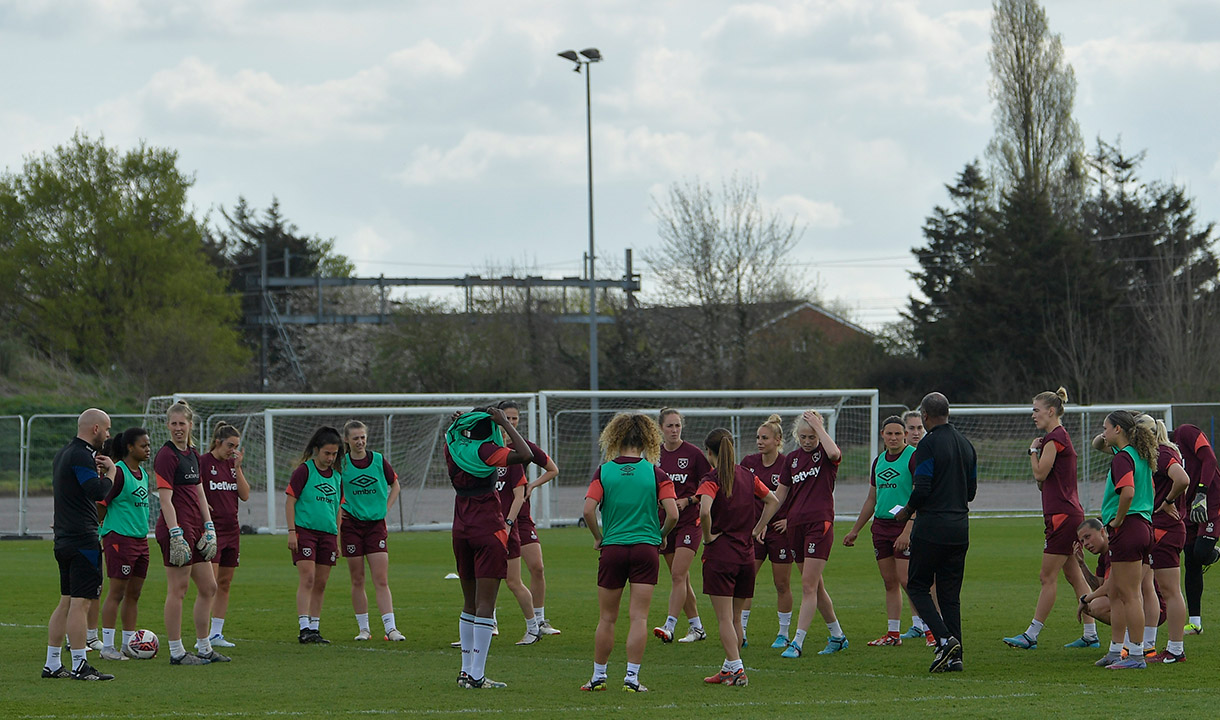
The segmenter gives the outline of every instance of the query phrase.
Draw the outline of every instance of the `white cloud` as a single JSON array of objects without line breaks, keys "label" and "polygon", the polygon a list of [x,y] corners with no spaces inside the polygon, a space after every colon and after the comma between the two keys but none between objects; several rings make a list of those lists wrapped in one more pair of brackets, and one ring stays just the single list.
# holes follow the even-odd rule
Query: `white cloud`
[{"label": "white cloud", "polygon": [[770,204],[770,209],[784,216],[795,218],[798,225],[804,225],[811,229],[831,229],[841,227],[849,223],[842,209],[831,202],[817,201],[810,199],[798,194],[789,194],[780,197]]}]

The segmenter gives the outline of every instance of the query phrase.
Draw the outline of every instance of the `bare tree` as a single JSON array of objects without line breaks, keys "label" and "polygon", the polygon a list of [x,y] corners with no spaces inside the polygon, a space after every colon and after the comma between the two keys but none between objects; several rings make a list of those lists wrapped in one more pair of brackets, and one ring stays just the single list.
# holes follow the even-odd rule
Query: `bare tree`
[{"label": "bare tree", "polygon": [[765,209],[759,200],[757,179],[734,176],[722,183],[719,193],[699,180],[673,184],[664,200],[653,199],[661,244],[642,255],[655,274],[663,305],[697,307],[698,324],[687,328],[693,346],[707,369],[705,381],[716,387],[743,387],[746,380],[746,351],[751,330],[762,318],[755,317],[758,304],[801,299],[814,291],[784,262],[804,233],[795,220]]},{"label": "bare tree", "polygon": [[1083,187],[1082,159],[1083,143],[1079,128],[1073,117],[1076,82],[1072,67],[1065,62],[1060,35],[1050,33],[1046,12],[1036,0],[993,0],[992,47],[988,57],[992,74],[991,93],[994,102],[995,135],[987,149],[1001,187],[1024,186],[1034,194],[1047,190],[1057,210],[1078,199]]}]

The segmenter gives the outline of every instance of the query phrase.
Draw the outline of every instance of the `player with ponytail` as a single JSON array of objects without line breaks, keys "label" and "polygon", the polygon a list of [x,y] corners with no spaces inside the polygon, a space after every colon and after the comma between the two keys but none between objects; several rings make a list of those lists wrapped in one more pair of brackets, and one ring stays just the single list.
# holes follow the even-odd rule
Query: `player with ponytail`
[{"label": "player with ponytail", "polygon": [[[1040,590],[1033,618],[1026,631],[1016,636],[1003,638],[1003,642],[1014,648],[1033,649],[1037,647],[1038,637],[1055,602],[1058,579],[1061,573],[1074,589],[1077,596],[1088,593],[1089,587],[1073,558],[1077,529],[1084,520],[1084,513],[1078,497],[1077,476],[1077,454],[1062,421],[1067,393],[1061,386],[1056,392],[1041,392],[1033,398],[1032,420],[1043,436],[1033,441],[1028,450],[1031,472],[1041,493],[1045,530],[1045,540],[1039,577]],[[1063,646],[1069,648],[1095,648],[1099,646],[1096,625],[1092,618],[1082,615],[1083,628],[1081,637]]]},{"label": "player with ponytail", "polygon": [[233,643],[225,638],[223,632],[229,603],[231,584],[239,563],[240,545],[239,501],[249,501],[250,489],[242,468],[243,452],[240,448],[241,434],[236,427],[224,421],[216,424],[208,451],[200,457],[201,480],[216,528],[218,549],[212,561],[217,583],[217,593],[212,608],[209,640],[214,647],[234,647]]},{"label": "player with ponytail", "polygon": [[[1105,418],[1101,440],[1114,453],[1103,494],[1101,518],[1108,530],[1111,577],[1108,589],[1111,607],[1111,641],[1109,651],[1097,664],[1113,669],[1144,669],[1146,665],[1141,641],[1145,615],[1142,589],[1143,563],[1147,562],[1154,543],[1151,521],[1154,499],[1152,473],[1156,463],[1158,449],[1155,432],[1155,421],[1147,416],[1120,410],[1111,413]],[[1091,594],[1081,599],[1086,604],[1093,599]],[[1127,658],[1122,657],[1122,649],[1127,650]]]},{"label": "player with ponytail", "polygon": [[[755,570],[756,577],[766,559],[771,561],[773,581],[777,594],[778,633],[771,647],[777,649],[786,648],[789,641],[793,602],[791,587],[792,556],[785,533],[787,522],[784,508],[780,507],[772,517],[768,531],[754,546]],[[779,415],[771,414],[756,430],[756,453],[741,458],[741,465],[749,470],[774,492],[778,490],[786,458],[782,451],[784,442],[782,421]],[[741,615],[744,647],[748,646],[748,626],[753,598],[746,600]],[[756,519],[762,515],[764,503],[756,498],[755,505]]]},{"label": "player with ponytail", "polygon": [[343,441],[339,431],[332,427],[322,426],[315,431],[305,446],[298,467],[293,471],[286,491],[285,515],[288,528],[288,546],[298,573],[296,600],[299,630],[298,641],[303,644],[330,644],[320,633],[320,617],[325,588],[331,571],[337,560],[340,504],[339,489],[341,478],[337,471],[343,460]]},{"label": "player with ponytail", "polygon": [[1201,634],[1203,629],[1201,610],[1205,570],[1220,558],[1220,550],[1217,546],[1217,539],[1220,535],[1220,471],[1212,444],[1207,435],[1194,425],[1184,424],[1177,427],[1172,435],[1172,440],[1180,449],[1183,464],[1190,478],[1192,486],[1188,491],[1189,515],[1185,517],[1187,538],[1184,555],[1184,584],[1189,616],[1185,628],[1188,635]]},{"label": "player with ponytail", "polygon": [[792,433],[798,447],[787,456],[777,495],[781,503],[787,503],[787,534],[794,561],[801,564],[802,598],[796,633],[781,656],[788,658],[802,657],[804,640],[816,609],[822,616],[830,633],[826,647],[817,654],[824,655],[846,650],[849,644],[834,611],[833,603],[825,587],[823,574],[833,543],[834,499],[834,485],[842,453],[826,430],[822,416],[815,410],[807,410],[793,424]]},{"label": "player with ponytail", "polygon": [[915,447],[906,444],[906,428],[901,416],[891,416],[883,420],[881,434],[886,449],[872,462],[869,490],[856,522],[843,541],[844,546],[852,547],[865,523],[872,519],[871,534],[875,556],[885,589],[887,618],[887,634],[867,643],[871,646],[898,646],[902,645],[901,624],[902,594],[906,589],[910,556],[910,537],[913,521],[899,522],[894,517],[907,504],[913,487],[914,457]]},{"label": "player with ponytail", "polygon": [[[731,431],[718,427],[708,435],[704,444],[706,456],[712,468],[704,477],[697,491],[700,502],[700,524],[703,536],[703,590],[709,597],[719,625],[719,634],[726,656],[720,672],[704,679],[706,683],[742,686],[749,684],[739,652],[745,638],[740,616],[745,602],[753,596],[755,581],[754,540],[765,538],[767,527],[780,503],[775,493],[747,468],[737,464]],[[755,516],[754,499],[763,500],[764,506],[761,516]]]},{"label": "player with ponytail", "polygon": [[[1158,446],[1157,462],[1153,478],[1155,495],[1152,519],[1154,545],[1151,555],[1151,566],[1156,586],[1161,592],[1164,599],[1167,625],[1168,642],[1166,651],[1150,659],[1171,665],[1184,660],[1184,631],[1187,620],[1187,610],[1180,586],[1181,553],[1186,543],[1186,529],[1183,520],[1189,512],[1190,477],[1183,466],[1180,450],[1170,441],[1164,421],[1156,419],[1156,435]],[[1151,648],[1155,649],[1156,624],[1148,624],[1146,616],[1145,623],[1145,651],[1150,640]]]},{"label": "player with ponytail", "polygon": [[[138,627],[138,603],[147,575],[150,558],[147,536],[149,527],[149,479],[140,464],[148,460],[151,452],[148,432],[142,427],[129,428],[107,442],[103,450],[116,464],[117,471],[111,490],[98,506],[102,522],[100,531],[109,585],[101,611],[103,647],[99,657],[108,660],[123,660],[134,656],[127,643]],[[122,641],[119,649],[115,648],[114,639],[120,608],[123,622]]]}]

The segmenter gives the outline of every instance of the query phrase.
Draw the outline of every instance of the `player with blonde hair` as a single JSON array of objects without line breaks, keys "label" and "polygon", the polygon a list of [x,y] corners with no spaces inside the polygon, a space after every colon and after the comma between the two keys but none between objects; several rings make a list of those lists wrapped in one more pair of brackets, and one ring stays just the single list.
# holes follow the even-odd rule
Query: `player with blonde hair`
[{"label": "player with blonde hair", "polygon": [[[792,557],[786,532],[787,522],[784,508],[780,507],[772,517],[767,533],[754,544],[755,574],[761,571],[763,563],[769,559],[772,566],[772,577],[777,596],[778,633],[771,646],[774,650],[786,648],[789,642],[793,603],[791,587]],[[740,464],[749,470],[774,492],[778,490],[787,456],[782,452],[784,442],[782,421],[779,415],[773,413],[756,430],[756,446],[759,451],[741,458]],[[743,647],[748,646],[747,632],[752,603],[751,598],[746,600],[740,615],[743,632]],[[755,500],[755,517],[761,517],[764,507],[762,500]]]}]

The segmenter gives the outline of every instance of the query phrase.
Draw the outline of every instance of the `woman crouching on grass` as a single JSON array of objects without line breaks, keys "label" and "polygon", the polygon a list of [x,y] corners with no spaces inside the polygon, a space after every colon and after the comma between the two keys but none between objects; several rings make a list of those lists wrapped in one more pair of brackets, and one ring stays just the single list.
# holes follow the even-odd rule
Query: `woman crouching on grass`
[{"label": "woman crouching on grass", "polygon": [[[640,682],[639,674],[647,639],[647,616],[659,572],[659,549],[664,539],[676,525],[679,517],[673,481],[655,464],[660,457],[661,433],[657,423],[645,415],[620,413],[613,418],[600,435],[600,445],[605,462],[595,471],[584,501],[583,516],[599,550],[598,575],[599,620],[595,634],[593,677],[580,688],[584,691],[603,691],[607,689],[607,664],[614,645],[615,629],[624,587],[630,581],[629,626],[626,645],[627,669],[622,688],[627,692],[644,692],[649,689]],[[657,510],[659,503],[666,517],[662,525]],[[600,507],[602,526],[597,522]]]},{"label": "woman crouching on grass", "polygon": [[305,447],[299,465],[292,474],[286,493],[285,515],[288,526],[288,546],[298,573],[298,587],[296,597],[299,631],[298,639],[301,644],[330,644],[320,633],[320,614],[326,585],[338,555],[337,537],[339,528],[339,476],[336,472],[342,454],[343,442],[339,431],[330,427],[320,427],[312,436]]},{"label": "woman crouching on grass", "polygon": [[[713,470],[704,477],[697,491],[700,501],[700,522],[704,542],[703,590],[709,597],[718,621],[720,638],[726,655],[721,671],[705,679],[705,683],[744,686],[749,683],[739,653],[745,637],[741,622],[741,612],[747,600],[752,598],[755,584],[754,541],[765,537],[768,524],[780,505],[777,496],[748,469],[737,464],[731,432],[719,427],[708,435],[704,444],[705,452]],[[755,517],[754,498],[763,499],[764,507],[760,517]]]}]

